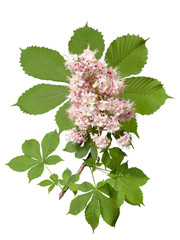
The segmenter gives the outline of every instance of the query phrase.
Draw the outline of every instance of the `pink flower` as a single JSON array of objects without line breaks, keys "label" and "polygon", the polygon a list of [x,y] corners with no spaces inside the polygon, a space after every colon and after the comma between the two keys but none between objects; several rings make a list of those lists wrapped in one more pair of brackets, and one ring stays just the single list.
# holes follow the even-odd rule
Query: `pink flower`
[{"label": "pink flower", "polygon": [[107,137],[108,136],[101,136],[103,135],[100,136],[96,134],[92,135],[91,136],[91,137],[95,144],[98,148],[104,148],[108,146],[106,145],[108,145],[110,141]]},{"label": "pink flower", "polygon": [[126,132],[124,132],[124,135],[120,137],[117,141],[117,143],[123,147],[129,147],[131,143],[131,138],[130,134],[129,134]]}]

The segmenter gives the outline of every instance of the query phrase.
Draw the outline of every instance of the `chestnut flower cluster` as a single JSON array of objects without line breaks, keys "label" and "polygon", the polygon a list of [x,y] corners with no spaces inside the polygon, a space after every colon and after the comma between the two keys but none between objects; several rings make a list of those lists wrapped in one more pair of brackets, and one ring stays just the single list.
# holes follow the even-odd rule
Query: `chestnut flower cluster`
[{"label": "chestnut flower cluster", "polygon": [[[99,148],[107,147],[110,141],[107,136],[107,133],[115,133],[120,130],[121,126],[120,122],[129,120],[135,115],[133,105],[129,100],[122,99],[117,96],[124,91],[125,86],[117,71],[111,67],[108,67],[106,62],[102,60],[97,60],[95,56],[96,51],[92,51],[88,48],[80,55],[72,54],[66,55],[66,67],[71,71],[72,75],[70,79],[70,93],[68,97],[71,101],[71,107],[67,110],[69,118],[74,122],[75,127],[67,132],[66,136],[66,140],[76,143],[82,143],[86,141],[87,131],[95,127],[97,128],[97,133],[91,132],[91,138],[96,146]],[[116,142],[122,146],[126,146],[130,145],[131,139],[129,134],[125,132]]]}]

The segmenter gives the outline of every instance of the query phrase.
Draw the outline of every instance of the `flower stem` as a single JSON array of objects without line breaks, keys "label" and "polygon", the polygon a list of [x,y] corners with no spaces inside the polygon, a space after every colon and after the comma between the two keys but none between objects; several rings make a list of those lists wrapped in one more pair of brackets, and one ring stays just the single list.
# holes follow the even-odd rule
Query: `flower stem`
[{"label": "flower stem", "polygon": [[90,168],[91,172],[94,185],[95,189],[96,187],[96,185],[94,176],[92,168]]}]

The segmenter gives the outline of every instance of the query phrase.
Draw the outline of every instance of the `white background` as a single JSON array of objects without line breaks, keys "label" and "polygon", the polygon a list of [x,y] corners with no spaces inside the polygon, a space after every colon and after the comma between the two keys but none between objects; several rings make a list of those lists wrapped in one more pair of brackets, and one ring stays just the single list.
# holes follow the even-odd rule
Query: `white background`
[{"label": "white background", "polygon": [[[13,0],[2,1],[0,8],[1,40],[0,48],[1,104],[0,144],[1,148],[0,169],[0,239],[4,240],[15,239],[21,240],[40,239],[87,239],[119,239],[134,240],[168,239],[179,240],[180,189],[179,124],[180,126],[179,108],[180,98],[179,93],[180,45],[179,22],[180,22],[178,0],[135,1],[125,0],[98,1],[93,0],[89,1],[55,1],[37,0],[25,1]],[[68,50],[67,45],[70,38],[73,34],[73,30],[84,26],[88,20],[89,26],[97,29],[103,33],[107,50],[111,41],[124,34],[138,34],[144,38],[150,38],[147,43],[149,51],[149,59],[147,64],[140,75],[154,77],[163,83],[168,94],[175,99],[168,99],[161,109],[151,116],[138,116],[140,140],[134,136],[134,149],[129,151],[128,155],[129,165],[141,168],[151,179],[143,188],[145,207],[136,207],[126,204],[122,205],[120,217],[114,229],[109,226],[101,220],[99,226],[93,235],[91,228],[85,221],[83,212],[77,216],[67,215],[69,204],[73,196],[69,191],[60,202],[58,198],[59,188],[51,192],[48,196],[47,189],[35,185],[49,175],[46,171],[44,176],[28,184],[26,173],[18,173],[13,171],[5,165],[12,158],[22,154],[21,145],[25,139],[37,138],[40,142],[44,134],[57,128],[54,120],[55,110],[41,116],[31,116],[24,114],[16,107],[10,107],[15,103],[22,92],[36,84],[44,82],[24,74],[19,64],[20,48],[25,48],[32,45],[43,46],[57,50],[62,54],[66,54]],[[57,151],[66,161],[50,169],[60,175],[67,166],[75,173],[82,161],[74,159],[72,155],[63,153],[61,149],[65,144],[62,137],[61,146]],[[92,179],[87,168],[81,176],[81,181]],[[103,176],[95,175],[97,180]]]}]

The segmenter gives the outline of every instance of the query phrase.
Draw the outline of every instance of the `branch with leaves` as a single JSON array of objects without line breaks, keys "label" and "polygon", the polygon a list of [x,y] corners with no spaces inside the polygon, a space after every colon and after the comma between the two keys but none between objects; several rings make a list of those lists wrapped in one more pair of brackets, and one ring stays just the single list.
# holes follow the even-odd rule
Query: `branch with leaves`
[{"label": "branch with leaves", "polygon": [[[36,115],[45,113],[64,103],[55,114],[55,121],[59,129],[46,134],[42,140],[41,144],[35,139],[26,140],[22,145],[23,155],[13,158],[7,165],[15,171],[20,172],[28,171],[29,182],[41,176],[45,168],[49,171],[50,177],[40,182],[39,186],[48,188],[49,194],[56,186],[60,188],[59,200],[63,197],[67,190],[72,191],[75,196],[70,205],[69,214],[76,215],[85,209],[85,218],[94,230],[98,227],[100,215],[109,226],[115,226],[120,213],[120,207],[125,202],[132,205],[143,205],[143,195],[140,188],[150,179],[141,170],[135,167],[129,168],[126,154],[123,149],[131,147],[133,134],[138,137],[136,114],[147,115],[152,114],[160,108],[169,97],[166,93],[162,84],[157,80],[149,77],[133,76],[140,73],[147,60],[146,40],[137,35],[128,35],[119,37],[112,42],[106,52],[104,60],[102,57],[105,47],[102,33],[86,25],[82,28],[77,29],[69,42],[69,54],[63,57],[57,51],[42,47],[29,47],[21,51],[20,63],[25,73],[35,78],[59,82],[59,85],[45,84],[39,84],[31,88],[21,95],[14,106],[18,106],[24,113]],[[74,175],[70,169],[63,170],[61,178],[49,169],[49,165],[55,165],[64,160],[58,155],[52,155],[59,145],[59,135],[66,130],[67,144],[63,150],[72,154],[77,158],[82,159],[82,164]],[[92,182],[85,182],[79,183],[80,175],[85,167],[89,168],[92,176]],[[105,173],[105,178],[97,184],[94,174],[95,170]],[[61,85],[62,81],[66,85]],[[114,142],[118,146],[113,146]]]}]

